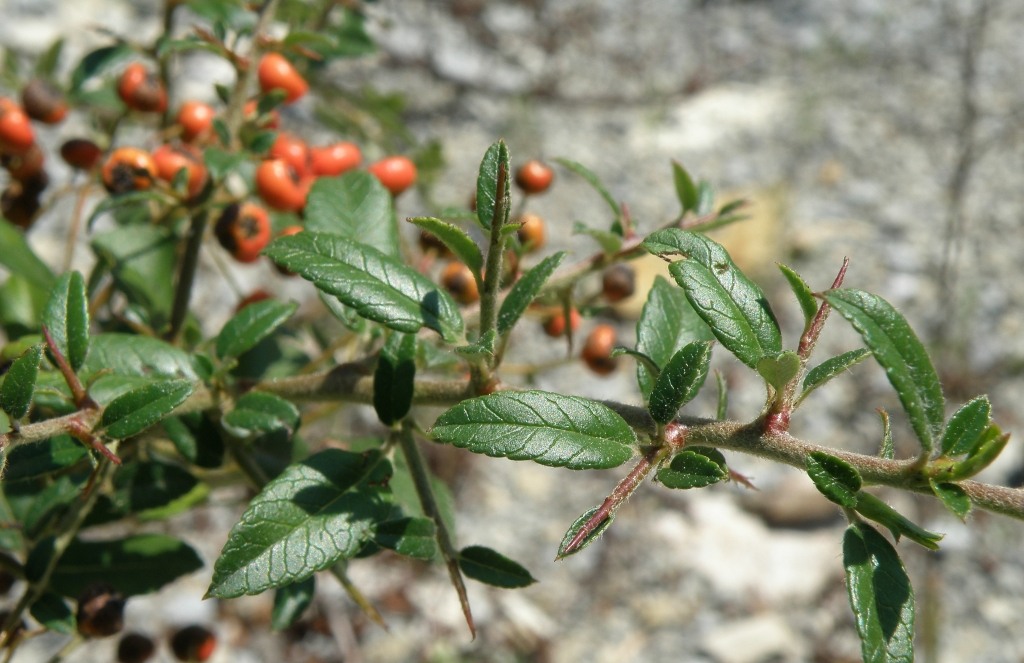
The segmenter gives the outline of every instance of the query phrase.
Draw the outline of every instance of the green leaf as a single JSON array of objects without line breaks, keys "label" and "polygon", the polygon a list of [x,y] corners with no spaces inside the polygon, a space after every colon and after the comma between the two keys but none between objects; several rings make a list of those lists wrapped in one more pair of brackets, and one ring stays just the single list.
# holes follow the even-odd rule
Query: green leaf
[{"label": "green leaf", "polygon": [[980,396],[963,405],[951,417],[942,437],[941,452],[943,456],[955,456],[968,453],[975,448],[983,433],[991,423],[991,404],[986,396]]},{"label": "green leaf", "polygon": [[[477,182],[476,213],[480,224],[485,228],[490,228],[498,206],[500,196],[502,200],[500,206],[504,211],[503,218],[496,219],[500,226],[508,224],[508,216],[511,205],[510,184],[512,176],[508,149],[504,141],[499,140],[488,148],[480,164]],[[499,191],[499,172],[504,172],[503,181]]]},{"label": "green leaf", "polygon": [[51,588],[65,596],[76,597],[89,585],[99,582],[110,584],[127,597],[153,592],[181,577],[202,568],[203,562],[191,547],[175,538],[159,534],[143,534],[112,541],[84,541],[77,539],[70,544],[58,563],[51,580]]},{"label": "green leaf", "polygon": [[698,189],[687,170],[677,161],[673,160],[672,163],[673,177],[677,198],[682,206],[682,214],[691,211],[696,212],[699,199]]},{"label": "green leaf", "polygon": [[0,409],[7,413],[12,419],[20,419],[28,413],[31,404],[43,350],[41,345],[33,345],[11,364],[0,386]]},{"label": "green leaf", "polygon": [[310,231],[330,233],[373,247],[382,253],[394,257],[399,257],[398,233],[390,195],[376,177],[363,170],[355,170],[336,177],[319,177],[310,191],[304,212],[306,229]]},{"label": "green leaf", "polygon": [[993,424],[985,429],[965,458],[946,467],[931,472],[931,477],[937,481],[957,481],[973,476],[984,469],[995,460],[1005,447],[1009,440],[1009,433],[1003,434],[999,427]]},{"label": "green leaf", "polygon": [[50,80],[54,78],[65,45],[65,41],[63,37],[59,37],[46,49],[36,62],[35,73],[37,77]]},{"label": "green leaf", "polygon": [[134,54],[133,49],[126,44],[118,44],[110,46],[106,46],[95,49],[84,56],[73,71],[70,78],[70,87],[72,92],[76,93],[80,91],[85,82],[94,77],[102,74],[112,68],[119,62]]},{"label": "green leaf", "polygon": [[385,522],[378,524],[373,537],[373,541],[382,547],[390,549],[402,555],[423,560],[431,560],[437,555],[437,547],[435,541],[436,530],[434,522],[428,518],[409,517]]},{"label": "green leaf", "polygon": [[892,434],[890,418],[887,412],[879,407],[878,411],[883,427],[883,433],[882,442],[880,446],[879,457],[889,460],[894,459],[895,455],[894,443]]},{"label": "green leaf", "polygon": [[275,591],[274,602],[271,617],[271,625],[273,630],[278,631],[285,630],[297,622],[312,602],[315,592],[315,575],[304,580],[281,587]]},{"label": "green leaf", "polygon": [[174,201],[165,191],[161,190],[148,189],[111,195],[101,200],[92,211],[86,221],[86,228],[91,230],[98,219],[105,214],[114,212],[114,218],[123,225],[123,219],[125,215],[134,216],[145,216],[150,213],[151,203],[164,204],[170,204]]},{"label": "green leaf", "polygon": [[814,296],[813,292],[804,279],[794,270],[784,264],[778,263],[777,266],[789,284],[799,304],[805,320],[804,328],[805,332],[810,326],[816,316],[819,305],[818,301]]},{"label": "green leaf", "polygon": [[964,521],[971,508],[972,504],[970,499],[966,492],[959,486],[953,483],[942,483],[931,480],[930,486],[934,494],[938,497],[945,507],[960,519]]},{"label": "green leaf", "polygon": [[871,354],[867,349],[856,349],[831,358],[823,362],[809,371],[804,378],[802,392],[796,401],[798,405],[813,391],[858,363]]},{"label": "green leaf", "polygon": [[895,389],[925,452],[930,453],[936,440],[941,434],[944,423],[944,401],[939,379],[925,349],[903,316],[883,299],[867,292],[851,289],[828,290],[824,295],[827,302],[853,325],[886,373],[889,380]]},{"label": "green leaf", "polygon": [[354,556],[372,536],[376,525],[390,510],[384,484],[390,475],[390,465],[376,452],[360,454],[334,449],[327,449],[287,468],[253,499],[237,525],[232,529],[222,552],[215,564],[208,596],[222,598],[256,594],[303,580],[316,572],[330,567],[339,561]]},{"label": "green leaf", "polygon": [[87,382],[102,372],[110,372],[121,375],[173,378],[196,380],[198,376],[187,353],[161,340],[145,336],[122,333],[104,333],[91,338],[90,350],[79,376]]},{"label": "green leaf", "polygon": [[438,238],[462,262],[468,266],[479,280],[484,263],[480,248],[469,236],[464,230],[454,225],[433,217],[415,217],[407,219],[409,222]]},{"label": "green leaf", "polygon": [[546,281],[557,268],[565,257],[566,252],[560,251],[547,257],[541,262],[526,272],[518,279],[502,302],[498,315],[497,324],[498,333],[503,335],[511,330],[524,311],[537,295]]},{"label": "green leaf", "polygon": [[599,193],[610,209],[614,218],[619,219],[621,211],[618,203],[607,188],[596,174],[581,164],[566,158],[556,158],[554,161],[583,178],[593,189]]},{"label": "green leaf", "polygon": [[459,568],[468,577],[489,585],[505,588],[518,588],[527,586],[536,582],[527,569],[510,559],[491,549],[481,546],[471,546],[462,549],[458,555]]},{"label": "green leaf", "polygon": [[296,304],[269,299],[246,306],[224,325],[216,340],[216,355],[222,360],[238,357],[255,346],[291,317],[297,308]]},{"label": "green leaf", "polygon": [[712,330],[718,340],[744,363],[753,368],[761,357],[775,355],[781,353],[781,333],[774,315],[763,292],[737,268],[724,248],[703,235],[683,231],[672,228],[653,233],[644,242],[644,248],[658,255],[681,254],[685,259],[671,264],[670,270],[677,283],[683,288],[690,303]]},{"label": "green leaf", "polygon": [[762,378],[777,391],[782,391],[791,380],[797,375],[801,367],[801,361],[798,355],[792,351],[785,351],[778,355],[761,357],[756,363],[756,370]]},{"label": "green leaf", "polygon": [[806,461],[807,471],[815,486],[819,491],[830,500],[846,508],[854,508],[858,501],[858,494],[862,485],[862,479],[855,467],[837,457],[821,452],[811,452]]},{"label": "green leaf", "polygon": [[32,249],[26,240],[24,233],[8,221],[0,219],[0,246],[5,247],[0,253],[0,262],[11,274],[22,277],[34,288],[48,293],[56,283],[56,278],[51,271]]},{"label": "green leaf", "polygon": [[477,453],[519,460],[531,460],[544,465],[581,469],[605,469],[619,466],[631,457],[637,440],[634,432],[620,416],[605,406],[592,400],[539,391],[509,392],[497,393],[464,401],[445,412],[437,419],[430,433],[435,441],[451,444]]},{"label": "green leaf", "polygon": [[393,333],[381,349],[374,375],[373,405],[379,419],[383,424],[390,426],[404,418],[409,411],[412,403],[416,370],[416,337],[412,334]]},{"label": "green leaf", "polygon": [[[687,300],[684,292],[659,276],[655,279],[637,324],[637,350],[647,356],[659,367],[664,366],[678,350],[692,341],[709,341],[715,339],[710,329],[697,314]],[[657,376],[646,366],[640,364],[637,368],[637,378],[643,396],[648,400]]]},{"label": "green leaf", "polygon": [[19,446],[10,451],[7,457],[7,465],[3,477],[5,485],[40,478],[72,466],[83,460],[88,453],[83,446],[68,435],[61,435],[33,444]]},{"label": "green leaf", "polygon": [[75,616],[66,602],[60,595],[53,592],[45,592],[31,605],[30,610],[32,617],[49,631],[70,635],[74,633],[76,624]]},{"label": "green leaf", "polygon": [[192,383],[182,380],[168,380],[153,383],[134,389],[114,399],[104,410],[101,423],[106,436],[116,439],[121,439],[133,436],[145,430],[165,417],[186,400],[193,390]]},{"label": "green leaf", "polygon": [[868,492],[862,490],[857,495],[856,511],[863,516],[888,528],[897,540],[903,535],[927,549],[935,550],[939,548],[938,543],[944,535],[925,530],[908,519],[884,502]]},{"label": "green leaf", "polygon": [[556,560],[578,553],[596,541],[610,526],[614,520],[614,513],[610,513],[577,544],[570,551],[569,547],[583,528],[588,525],[600,508],[599,506],[591,508],[574,521],[563,537],[556,556]]},{"label": "green leaf", "polygon": [[678,452],[672,459],[671,463],[660,468],[657,473],[657,480],[668,488],[677,489],[683,489],[702,488],[728,479],[729,475],[724,458],[720,452],[714,449],[692,448]]},{"label": "green leaf", "polygon": [[300,421],[300,413],[297,407],[289,401],[270,393],[255,391],[250,391],[237,400],[234,408],[223,416],[222,422],[226,429],[233,435],[240,438],[282,430],[290,436],[298,429]]},{"label": "green leaf", "polygon": [[115,474],[113,502],[119,513],[126,515],[162,508],[191,492],[198,484],[198,480],[186,470],[174,464],[154,460],[129,463]]},{"label": "green leaf", "polygon": [[454,342],[463,334],[463,323],[458,307],[448,294],[427,278],[402,262],[371,247],[338,236],[307,231],[275,240],[264,252],[273,260],[290,271],[297,273],[323,291],[335,296],[344,304],[353,308],[362,316],[400,332],[416,333],[423,325],[436,331],[447,341]]},{"label": "green leaf", "polygon": [[896,551],[887,540],[867,524],[854,523],[845,531],[843,545],[843,558],[848,592],[862,646],[862,655],[865,663],[912,663],[914,659],[914,596],[908,575]]},{"label": "green leaf", "polygon": [[655,421],[661,424],[666,424],[673,420],[680,408],[694,398],[706,380],[711,356],[711,343],[706,341],[695,341],[685,346],[673,355],[659,375],[650,394],[649,411]]},{"label": "green leaf", "polygon": [[623,237],[619,234],[610,231],[591,228],[579,222],[573,224],[572,234],[575,235],[583,234],[592,237],[599,245],[605,254],[612,254],[616,252],[621,248],[623,241]]},{"label": "green leaf", "polygon": [[80,272],[70,272],[61,276],[52,290],[43,317],[43,323],[53,339],[58,350],[67,360],[73,370],[77,371],[83,364],[89,348],[89,324],[88,299],[85,290],[85,284]]},{"label": "green leaf", "polygon": [[133,301],[145,307],[153,317],[152,325],[159,326],[168,318],[174,294],[174,282],[168,276],[176,271],[178,241],[169,228],[153,225],[131,225],[95,235],[92,240],[93,249],[105,264],[109,266],[119,289]]}]

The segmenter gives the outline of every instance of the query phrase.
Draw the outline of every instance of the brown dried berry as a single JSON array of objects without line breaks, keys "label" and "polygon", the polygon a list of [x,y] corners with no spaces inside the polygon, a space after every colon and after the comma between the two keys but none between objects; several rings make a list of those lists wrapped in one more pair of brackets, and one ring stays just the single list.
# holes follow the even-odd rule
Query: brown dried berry
[{"label": "brown dried berry", "polygon": [[604,298],[610,302],[619,302],[633,295],[635,291],[635,273],[629,265],[623,264],[617,264],[604,271],[602,278],[602,290]]},{"label": "brown dried berry", "polygon": [[65,118],[68,112],[68,106],[63,94],[56,86],[42,79],[33,79],[26,84],[22,91],[22,105],[27,115],[32,119],[48,124],[57,124]]},{"label": "brown dried berry", "polygon": [[151,659],[155,652],[155,644],[151,638],[145,635],[133,632],[125,634],[119,641],[117,653],[117,659],[118,663],[143,663]]},{"label": "brown dried berry", "polygon": [[201,625],[189,625],[179,630],[173,634],[170,643],[173,654],[180,661],[191,663],[203,663],[211,657],[216,647],[216,637],[213,632]]},{"label": "brown dried berry", "polygon": [[76,615],[78,633],[87,638],[95,638],[111,636],[121,631],[124,624],[124,609],[126,600],[116,589],[109,585],[102,583],[96,583],[86,588],[78,598],[78,607]]}]

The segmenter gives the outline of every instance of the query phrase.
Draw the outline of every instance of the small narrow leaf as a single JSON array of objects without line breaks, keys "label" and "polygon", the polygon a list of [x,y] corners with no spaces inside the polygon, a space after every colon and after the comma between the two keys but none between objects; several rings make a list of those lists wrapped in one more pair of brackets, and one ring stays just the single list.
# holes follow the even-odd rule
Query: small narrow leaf
[{"label": "small narrow leaf", "polygon": [[502,302],[497,319],[497,330],[499,334],[506,334],[515,324],[527,307],[539,293],[543,285],[564,259],[566,252],[560,251],[548,257],[531,269],[526,272],[517,280],[508,294]]},{"label": "small narrow leaf", "polygon": [[933,473],[931,477],[937,481],[958,481],[972,476],[980,472],[995,460],[1005,447],[1009,440],[1009,433],[1004,434],[997,425],[991,424],[980,436],[974,446],[963,460],[956,462],[950,467]]},{"label": "small narrow leaf", "polygon": [[862,485],[862,479],[855,467],[837,457],[821,452],[812,452],[808,457],[806,463],[807,471],[815,486],[822,494],[830,500],[846,508],[854,508],[858,501],[858,494]]},{"label": "small narrow leaf", "polygon": [[668,229],[654,233],[644,241],[644,247],[656,254],[680,254],[685,258],[671,265],[670,270],[677,283],[684,289],[688,300],[722,344],[748,366],[755,368],[757,360],[766,355],[776,355],[781,352],[781,333],[774,315],[763,292],[737,268],[724,248],[705,236],[676,229]]},{"label": "small narrow leaf", "polygon": [[0,246],[5,247],[0,253],[0,265],[4,266],[13,275],[21,277],[35,289],[49,292],[55,284],[57,279],[46,265],[31,248],[25,238],[25,234],[8,221],[0,219]]},{"label": "small narrow leaf", "polygon": [[618,203],[597,175],[580,163],[564,158],[557,158],[553,160],[581,177],[596,191],[600,194],[610,209],[615,219],[620,217],[621,211]]},{"label": "small narrow leaf", "polygon": [[458,559],[459,567],[466,576],[476,580],[493,586],[505,588],[518,588],[527,586],[536,582],[527,569],[510,559],[491,549],[481,546],[471,546],[462,549],[459,553]]},{"label": "small narrow leaf", "polygon": [[796,376],[800,369],[801,363],[799,356],[794,351],[786,351],[774,356],[766,356],[759,359],[756,363],[756,370],[763,379],[777,391],[782,391],[791,380]]},{"label": "small narrow leaf", "polygon": [[720,452],[714,449],[693,448],[683,450],[674,456],[670,464],[659,469],[657,473],[657,480],[668,488],[677,489],[683,489],[702,488],[728,479],[729,475],[724,458]]},{"label": "small narrow leaf", "polygon": [[140,433],[168,415],[192,393],[194,387],[190,382],[182,380],[168,380],[145,385],[128,392],[114,399],[104,411],[101,423],[106,436],[116,439],[123,439]]},{"label": "small narrow leaf", "polygon": [[803,389],[797,401],[799,405],[809,394],[835,377],[841,374],[870,355],[870,351],[863,349],[856,349],[831,358],[808,371],[803,381]]},{"label": "small narrow leaf", "polygon": [[699,196],[697,187],[686,169],[678,162],[678,161],[672,160],[673,177],[677,198],[680,202],[683,215],[687,212],[695,212],[698,205]]},{"label": "small narrow leaf", "polygon": [[437,555],[436,536],[436,530],[434,522],[428,518],[409,517],[380,523],[375,530],[373,541],[382,547],[390,549],[402,555],[423,560],[431,560]]},{"label": "small narrow leaf", "polygon": [[909,578],[897,553],[890,543],[873,528],[865,524],[855,522],[845,531],[843,546],[843,558],[848,592],[862,646],[862,655],[865,663],[914,663],[914,597]]},{"label": "small narrow leaf", "polygon": [[332,234],[373,247],[382,253],[397,258],[399,254],[398,230],[393,210],[392,197],[375,176],[363,170],[355,170],[336,177],[320,177],[311,189],[303,212],[306,230]]},{"label": "small narrow leaf", "polygon": [[942,483],[931,480],[930,486],[934,494],[938,497],[945,507],[961,520],[965,520],[971,508],[972,504],[970,499],[966,492],[959,486],[953,483]]},{"label": "small narrow leaf", "polygon": [[508,391],[464,401],[445,412],[437,419],[430,433],[435,441],[451,444],[477,453],[519,460],[532,460],[541,464],[576,469],[605,469],[619,466],[630,458],[637,440],[632,428],[616,413],[596,401],[541,391]]},{"label": "small narrow leaf", "polygon": [[317,571],[328,568],[340,560],[354,556],[371,537],[377,522],[390,511],[383,484],[390,475],[390,467],[377,452],[358,454],[335,449],[327,449],[299,463],[289,466],[251,501],[240,522],[232,529],[222,552],[215,565],[208,596],[226,598],[256,594],[306,579]]},{"label": "small narrow leaf", "polygon": [[857,495],[856,511],[863,516],[888,528],[896,539],[904,536],[928,549],[936,551],[939,547],[938,543],[944,535],[925,530],[911,521],[884,502],[870,493],[862,490]]},{"label": "small narrow leaf", "polygon": [[926,453],[930,453],[936,440],[941,434],[944,423],[944,402],[939,379],[925,349],[903,316],[884,300],[867,292],[851,289],[828,290],[824,295],[827,302],[853,325],[886,373],[909,417],[912,426]]},{"label": "small narrow leaf", "polygon": [[789,284],[799,304],[805,320],[804,329],[809,328],[817,313],[819,306],[818,300],[814,297],[813,292],[804,279],[793,269],[783,264],[780,263],[776,264]]},{"label": "small narrow leaf", "polygon": [[[615,517],[613,513],[608,513],[597,523],[591,522],[601,507],[593,507],[577,518],[566,532],[560,544],[556,558],[558,560],[581,551],[596,541],[611,525]],[[584,537],[574,545],[580,532],[586,527],[588,531]]]},{"label": "small narrow leaf", "polygon": [[892,460],[895,456],[894,442],[892,434],[890,418],[888,414],[885,410],[880,408],[878,411],[883,427],[883,433],[882,442],[880,446],[879,457],[889,460]]},{"label": "small narrow leaf", "polygon": [[590,236],[598,243],[604,253],[610,255],[622,248],[623,238],[620,234],[607,230],[601,230],[589,227],[580,222],[575,222],[573,226],[572,234],[577,235],[581,234]]},{"label": "small narrow leaf", "polygon": [[715,371],[717,396],[716,421],[723,421],[727,419],[728,405],[728,391],[725,377],[721,371]]},{"label": "small narrow leaf", "polygon": [[33,345],[11,364],[0,386],[0,409],[7,413],[14,420],[20,419],[27,414],[31,405],[39,367],[43,351],[41,345]]},{"label": "small narrow leaf", "polygon": [[257,391],[250,391],[236,400],[234,408],[225,414],[221,421],[226,430],[233,435],[240,438],[268,433],[282,429],[290,436],[298,429],[300,422],[300,413],[297,407],[291,402],[273,394]]},{"label": "small narrow leaf", "polygon": [[480,277],[483,266],[483,257],[479,246],[459,227],[436,218],[430,217],[415,217],[407,219],[409,222],[438,238],[457,258],[471,269],[476,277]]},{"label": "small narrow leaf", "polygon": [[416,337],[412,334],[393,333],[381,349],[374,375],[373,392],[373,405],[379,419],[384,425],[391,426],[404,418],[411,407],[416,369],[415,359],[416,353]]},{"label": "small narrow leaf", "polygon": [[47,329],[55,342],[57,348],[65,357],[73,370],[77,371],[83,364],[89,348],[89,323],[88,302],[83,278],[79,272],[69,272],[60,277],[51,291],[50,297],[43,315],[43,324]]},{"label": "small narrow leaf", "polygon": [[373,248],[339,236],[307,231],[275,240],[265,252],[276,263],[312,282],[318,289],[333,295],[364,317],[401,332],[414,333],[424,326],[437,331],[447,341],[455,341],[462,335],[463,322],[457,306],[448,293],[404,263]]},{"label": "small narrow leaf", "polygon": [[290,318],[297,308],[297,304],[281,302],[271,299],[254,303],[246,306],[227,322],[218,335],[216,341],[216,356],[222,360],[238,357],[254,347]]},{"label": "small narrow leaf", "polygon": [[[510,186],[511,174],[509,153],[505,142],[500,140],[488,148],[480,164],[477,182],[476,213],[480,224],[485,228],[490,228],[500,201],[500,206],[504,211],[503,218],[496,219],[500,226],[508,224],[508,215],[511,205]],[[499,183],[499,172],[503,173],[503,181]]]},{"label": "small narrow leaf", "polygon": [[980,396],[965,404],[952,415],[942,437],[941,448],[942,456],[955,456],[969,453],[974,448],[982,434],[988,427],[991,422],[991,404],[986,396]]},{"label": "small narrow leaf", "polygon": [[711,354],[711,343],[706,341],[695,341],[685,346],[673,355],[659,375],[652,390],[649,405],[649,412],[657,423],[666,424],[673,420],[681,407],[694,398],[706,380]]},{"label": "small narrow leaf", "polygon": [[275,592],[273,607],[271,615],[271,625],[273,630],[278,631],[289,628],[300,619],[313,600],[315,592],[315,575],[304,580],[278,588]]}]

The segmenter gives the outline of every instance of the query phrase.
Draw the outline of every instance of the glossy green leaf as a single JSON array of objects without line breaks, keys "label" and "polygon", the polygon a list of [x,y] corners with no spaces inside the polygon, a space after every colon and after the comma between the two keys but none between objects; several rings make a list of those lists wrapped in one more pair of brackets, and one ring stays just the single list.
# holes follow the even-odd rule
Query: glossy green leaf
[{"label": "glossy green leaf", "polygon": [[[558,560],[581,551],[593,543],[612,525],[615,515],[609,512],[596,526],[591,522],[601,507],[593,507],[584,513],[574,521],[563,537],[556,556]],[[578,543],[572,545],[585,526],[591,529]]]},{"label": "glossy green leaf", "polygon": [[546,281],[561,263],[567,252],[561,251],[547,257],[534,267],[526,272],[518,279],[502,302],[497,319],[497,329],[499,334],[505,334],[511,330],[522,314],[537,295]]},{"label": "glossy green leaf", "polygon": [[658,255],[680,254],[685,258],[671,265],[670,270],[677,283],[685,290],[688,301],[708,325],[718,340],[744,363],[753,368],[761,357],[780,354],[781,350],[781,333],[774,315],[763,292],[737,268],[724,248],[703,235],[672,228],[653,233],[644,242],[644,248]]},{"label": "glossy green leaf", "polygon": [[798,302],[804,317],[804,330],[809,328],[817,313],[819,306],[819,302],[814,296],[813,292],[804,279],[793,269],[783,264],[780,263],[776,264],[789,284]]},{"label": "glossy green leaf", "polygon": [[83,364],[89,348],[89,324],[88,301],[82,276],[77,272],[69,272],[60,277],[52,290],[43,315],[43,323],[54,342],[58,351],[64,356],[73,370],[77,371]]},{"label": "glossy green leaf", "polygon": [[470,546],[459,551],[458,558],[459,567],[466,576],[489,585],[505,588],[519,588],[527,586],[536,582],[527,569],[510,559],[491,549],[481,546]]},{"label": "glossy green leaf", "polygon": [[964,490],[956,484],[952,483],[942,483],[931,480],[930,485],[932,491],[939,499],[947,509],[960,519],[964,521],[971,508],[972,504],[970,498]]},{"label": "glossy green leaf", "polygon": [[101,422],[104,434],[110,438],[121,439],[135,435],[145,430],[165,417],[186,400],[193,390],[192,383],[182,380],[168,380],[145,385],[124,394],[113,400],[104,410]]},{"label": "glossy green leaf", "polygon": [[240,356],[266,338],[291,317],[297,308],[296,304],[271,299],[252,303],[245,307],[226,323],[216,338],[216,356],[223,360]]},{"label": "glossy green leaf", "polygon": [[866,518],[874,521],[888,528],[897,540],[903,536],[931,550],[939,549],[938,543],[944,535],[925,530],[911,521],[884,502],[870,493],[862,490],[857,495],[856,511]]},{"label": "glossy green leaf", "polygon": [[399,260],[368,246],[337,236],[309,231],[276,239],[265,252],[275,262],[310,281],[319,289],[332,295],[364,317],[401,332],[416,333],[423,325],[436,331],[447,341],[455,341],[462,335],[463,323],[458,307],[448,294],[430,280]]},{"label": "glossy green leaf", "polygon": [[54,592],[45,592],[31,604],[29,611],[33,618],[49,631],[70,635],[75,633],[76,622],[74,614],[63,597]]},{"label": "glossy green leaf", "polygon": [[845,531],[843,545],[843,559],[848,593],[862,647],[862,655],[864,663],[912,663],[914,659],[914,596],[908,575],[896,551],[888,541],[871,526],[861,523],[854,523]]},{"label": "glossy green leaf", "polygon": [[623,237],[617,233],[605,230],[601,230],[589,227],[579,222],[575,222],[573,225],[572,235],[577,235],[581,234],[590,236],[598,243],[604,253],[609,255],[614,253],[621,249],[623,241]]},{"label": "glossy green leaf", "polygon": [[828,290],[824,295],[827,302],[853,325],[886,373],[908,415],[912,426],[926,453],[931,451],[937,438],[941,435],[944,423],[944,401],[939,379],[925,349],[903,316],[883,299],[867,292],[851,289]]},{"label": "glossy green leaf", "polygon": [[394,257],[399,255],[398,232],[393,210],[391,196],[376,177],[363,170],[354,170],[337,177],[319,177],[310,191],[304,212],[305,228],[310,231],[335,234],[350,240],[371,246],[384,254]]},{"label": "glossy green leaf", "polygon": [[479,278],[484,265],[483,256],[479,247],[464,230],[457,226],[433,217],[415,217],[407,219],[409,222],[436,237],[462,262],[470,268],[475,276]]},{"label": "glossy green leaf", "polygon": [[120,513],[127,515],[164,507],[191,492],[198,484],[198,480],[189,472],[180,466],[156,460],[134,462],[127,465],[115,474],[113,499],[114,505]]},{"label": "glossy green leaf", "polygon": [[225,598],[254,594],[298,582],[344,559],[354,556],[372,536],[376,525],[390,510],[384,484],[390,475],[390,465],[376,452],[360,454],[334,449],[327,449],[287,468],[253,499],[237,525],[232,529],[222,552],[215,565],[207,596]]},{"label": "glossy green leaf", "polygon": [[763,379],[777,391],[782,391],[791,380],[796,377],[801,367],[800,357],[794,351],[785,351],[777,355],[761,357],[756,363],[756,370]]},{"label": "glossy green leaf", "polygon": [[649,412],[657,423],[666,424],[673,420],[681,407],[694,398],[706,380],[711,356],[711,343],[706,341],[695,341],[685,346],[673,355],[663,368],[654,384],[649,401]]},{"label": "glossy green leaf", "polygon": [[34,444],[18,446],[9,452],[3,478],[6,484],[36,479],[70,467],[84,460],[88,453],[82,445],[68,435],[60,435]]},{"label": "glossy green leaf", "polygon": [[682,450],[674,456],[669,464],[660,468],[657,473],[657,480],[668,488],[677,489],[683,489],[702,488],[728,479],[729,475],[724,458],[720,452],[714,449],[692,448]]},{"label": "glossy green leaf", "polygon": [[806,461],[807,471],[815,486],[819,491],[830,500],[846,508],[853,508],[857,505],[859,492],[862,485],[862,479],[855,467],[837,457],[821,452],[811,452]]},{"label": "glossy green leaf", "polygon": [[222,424],[233,435],[240,438],[282,430],[290,436],[298,429],[300,422],[300,413],[297,407],[291,402],[273,394],[257,391],[250,391],[237,400],[233,409],[226,413],[222,419]]},{"label": "glossy green leaf", "polygon": [[223,437],[218,427],[202,413],[190,413],[184,415],[166,418],[160,424],[181,456],[191,463],[203,468],[215,468],[222,465],[225,450]]},{"label": "glossy green leaf", "polygon": [[634,432],[619,415],[597,401],[541,391],[507,391],[464,401],[445,412],[437,419],[430,433],[436,441],[455,445],[477,453],[519,460],[532,460],[544,465],[581,469],[600,469],[616,467],[630,458],[637,440]]},{"label": "glossy green leaf", "polygon": [[432,560],[437,554],[435,523],[428,518],[410,517],[380,523],[375,530],[373,541],[382,547],[390,549],[402,555],[423,560]]},{"label": "glossy green leaf", "polygon": [[48,293],[56,283],[56,278],[51,271],[32,249],[26,240],[24,233],[8,221],[0,219],[0,246],[5,247],[0,253],[0,264],[12,274],[22,278],[35,289],[42,290]]},{"label": "glossy green leaf", "polygon": [[[501,207],[504,211],[503,217],[496,220],[502,227],[508,223],[508,217],[511,204],[511,173],[509,152],[505,143],[499,140],[488,148],[480,164],[477,182],[476,211],[477,217],[481,225],[485,228],[490,228],[496,212],[496,207]],[[503,172],[503,180],[499,191],[499,172]]]},{"label": "glossy green leaf", "polygon": [[72,93],[77,93],[88,80],[104,73],[115,66],[119,62],[129,57],[136,52],[126,43],[119,43],[114,45],[101,47],[91,51],[82,58],[70,75],[70,85]]},{"label": "glossy green leaf", "polygon": [[297,622],[312,603],[315,593],[315,575],[303,580],[278,588],[275,592],[274,601],[271,616],[271,625],[273,630],[278,631],[287,629]]},{"label": "glossy green leaf", "polygon": [[122,333],[104,333],[91,338],[90,350],[79,376],[85,381],[89,381],[102,372],[111,372],[115,374],[137,376],[173,378],[196,380],[198,376],[187,353],[159,339],[145,336]]},{"label": "glossy green leaf", "polygon": [[407,415],[412,403],[416,370],[416,337],[412,334],[392,333],[380,351],[374,375],[373,392],[373,405],[379,419],[383,424],[390,426],[400,421]]},{"label": "glossy green leaf", "polygon": [[799,405],[809,394],[835,377],[841,374],[870,355],[870,351],[863,349],[856,349],[831,358],[808,371],[804,378],[802,391],[797,401]]},{"label": "glossy green leaf", "polygon": [[[715,339],[710,329],[692,308],[683,291],[659,276],[654,281],[636,327],[637,342],[636,350],[644,354],[660,367],[664,366],[682,346],[695,341],[709,341]],[[646,366],[641,363],[637,368],[638,383],[645,400],[649,398],[657,376]]]},{"label": "glossy green leaf", "polygon": [[153,318],[151,324],[160,326],[169,316],[174,294],[174,280],[167,277],[176,272],[178,239],[171,230],[163,226],[151,225],[130,225],[94,235],[92,239],[92,247],[102,261],[109,267],[119,289],[127,295],[131,301],[143,305]]},{"label": "glossy green leaf", "polygon": [[941,446],[942,455],[955,456],[969,453],[976,445],[984,432],[991,423],[991,405],[987,396],[980,396],[963,405],[951,417],[942,437]]},{"label": "glossy green leaf", "polygon": [[677,161],[673,160],[672,163],[673,177],[677,198],[681,205],[682,213],[691,212],[696,212],[699,198],[698,189],[688,171]]},{"label": "glossy green leaf", "polygon": [[11,364],[0,386],[0,409],[7,413],[12,419],[20,419],[28,413],[31,404],[43,350],[41,345],[33,345]]},{"label": "glossy green leaf", "polygon": [[619,204],[614,197],[596,174],[581,164],[566,158],[557,158],[553,161],[573,172],[585,180],[593,189],[599,193],[610,209],[614,218],[618,219],[621,214]]}]

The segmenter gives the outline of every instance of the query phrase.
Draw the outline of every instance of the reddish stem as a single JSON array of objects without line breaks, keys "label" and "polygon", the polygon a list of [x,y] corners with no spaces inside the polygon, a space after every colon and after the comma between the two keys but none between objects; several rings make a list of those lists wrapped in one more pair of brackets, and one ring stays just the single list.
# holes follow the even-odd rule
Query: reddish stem
[{"label": "reddish stem", "polygon": [[121,459],[107,448],[99,438],[95,435],[79,420],[73,419],[67,423],[67,431],[71,436],[100,453],[116,465],[122,465]]},{"label": "reddish stem", "polygon": [[98,406],[89,396],[75,372],[57,346],[48,328],[44,324],[42,331],[49,350],[72,394],[76,407],[94,409]]}]

